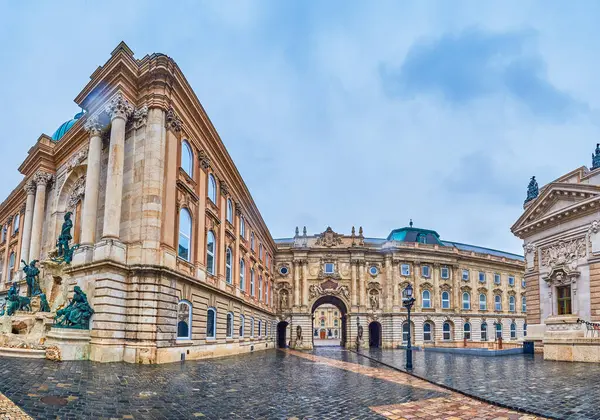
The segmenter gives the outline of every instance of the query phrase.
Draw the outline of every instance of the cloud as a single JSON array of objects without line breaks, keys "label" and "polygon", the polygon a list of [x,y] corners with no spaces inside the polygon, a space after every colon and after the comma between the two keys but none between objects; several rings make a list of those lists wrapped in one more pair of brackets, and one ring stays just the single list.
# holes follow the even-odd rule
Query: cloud
[{"label": "cloud", "polygon": [[553,85],[548,79],[546,73],[546,64],[536,48],[537,33],[532,30],[493,32],[477,28],[469,28],[456,33],[448,33],[438,38],[418,41],[413,44],[399,69],[392,68],[388,65],[383,65],[381,73],[385,89],[388,94],[405,98],[426,94],[438,95],[444,100],[457,105],[465,105],[490,95],[506,95],[519,102],[527,108],[535,115],[546,118],[558,118],[563,119],[586,109],[586,105]]}]

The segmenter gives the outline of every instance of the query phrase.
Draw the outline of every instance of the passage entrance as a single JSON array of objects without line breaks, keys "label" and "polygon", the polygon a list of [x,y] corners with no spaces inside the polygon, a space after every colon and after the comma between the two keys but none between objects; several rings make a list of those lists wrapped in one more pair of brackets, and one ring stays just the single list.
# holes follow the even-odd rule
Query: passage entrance
[{"label": "passage entrance", "polygon": [[381,324],[378,322],[374,321],[369,324],[369,347],[372,348],[380,348],[381,346],[382,335],[381,332]]},{"label": "passage entrance", "polygon": [[346,328],[348,314],[346,306],[342,300],[334,296],[322,296],[313,304],[312,311],[312,334],[313,346],[345,346],[347,333]]},{"label": "passage entrance", "polygon": [[284,348],[288,347],[287,344],[287,339],[286,335],[288,324],[288,322],[284,321],[282,321],[277,324],[277,344],[278,348]]}]

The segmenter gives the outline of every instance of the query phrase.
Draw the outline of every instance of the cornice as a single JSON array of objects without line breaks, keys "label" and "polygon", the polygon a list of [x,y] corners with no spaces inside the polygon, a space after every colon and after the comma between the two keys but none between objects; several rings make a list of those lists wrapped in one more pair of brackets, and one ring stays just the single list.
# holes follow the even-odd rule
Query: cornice
[{"label": "cornice", "polygon": [[18,169],[25,177],[29,177],[39,170],[44,170],[51,173],[54,173],[56,168],[55,163],[55,151],[56,143],[51,138],[44,134],[42,134],[38,139],[35,145],[29,149],[27,158],[23,162]]}]

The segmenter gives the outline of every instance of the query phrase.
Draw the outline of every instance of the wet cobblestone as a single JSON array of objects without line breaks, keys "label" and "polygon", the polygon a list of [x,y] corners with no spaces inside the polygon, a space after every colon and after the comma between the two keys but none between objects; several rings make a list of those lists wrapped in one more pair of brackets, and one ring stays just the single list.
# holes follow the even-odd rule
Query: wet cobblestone
[{"label": "wet cobblestone", "polygon": [[[544,416],[563,419],[589,420],[600,419],[600,364],[545,361],[541,355],[518,355],[494,357],[487,357],[420,351],[413,353],[414,374],[438,383],[451,387],[465,393],[509,406],[515,409],[524,409]],[[365,352],[369,356],[400,369],[405,369],[405,350],[372,350]]]},{"label": "wet cobblestone", "polygon": [[[375,419],[384,418],[369,407],[392,405],[446,396],[444,392],[405,385],[312,361],[280,351],[265,351],[252,354],[218,359],[162,365],[138,365],[118,363],[102,364],[87,362],[56,362],[10,358],[0,358],[0,369],[3,379],[0,383],[0,391],[35,419],[127,418],[140,419]],[[65,405],[46,404],[40,400],[49,395],[67,400]]]}]

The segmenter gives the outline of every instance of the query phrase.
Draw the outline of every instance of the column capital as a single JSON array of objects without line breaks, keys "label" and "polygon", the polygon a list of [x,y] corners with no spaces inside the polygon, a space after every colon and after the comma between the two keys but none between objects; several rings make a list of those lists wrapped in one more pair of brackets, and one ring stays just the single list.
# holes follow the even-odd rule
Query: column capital
[{"label": "column capital", "polygon": [[229,188],[227,183],[223,180],[221,180],[220,183],[220,189],[221,195],[226,196],[229,194]]},{"label": "column capital", "polygon": [[36,188],[36,182],[32,179],[25,184],[25,185],[24,189],[27,195],[31,195],[35,194]]},{"label": "column capital", "polygon": [[234,205],[235,211],[236,216],[240,217],[242,216],[242,212],[241,205],[236,201]]},{"label": "column capital", "polygon": [[22,214],[24,214],[26,210],[26,203],[24,203],[20,206],[19,211],[19,213]]},{"label": "column capital", "polygon": [[198,155],[202,169],[207,170],[210,166],[211,162],[209,157],[205,150],[203,149],[199,151],[199,155]]},{"label": "column capital", "polygon": [[105,109],[106,113],[110,116],[111,120],[118,118],[120,118],[126,121],[133,114],[134,108],[126,98],[120,93],[119,93],[113,97],[107,105]]},{"label": "column capital", "polygon": [[84,129],[91,135],[89,136],[100,136],[103,127],[99,120],[97,115],[93,115],[88,117],[87,117],[86,121],[84,125]]},{"label": "column capital", "polygon": [[182,127],[182,122],[180,118],[175,112],[172,106],[169,106],[169,107],[166,114],[166,128],[172,130],[177,133],[181,131]]},{"label": "column capital", "polygon": [[53,177],[53,175],[47,172],[43,171],[39,171],[34,174],[34,179],[35,183],[39,186],[41,185],[46,186],[52,181]]},{"label": "column capital", "polygon": [[148,106],[144,105],[143,107],[135,109],[133,116],[133,123],[134,129],[138,129],[146,125],[147,121],[148,111]]}]

